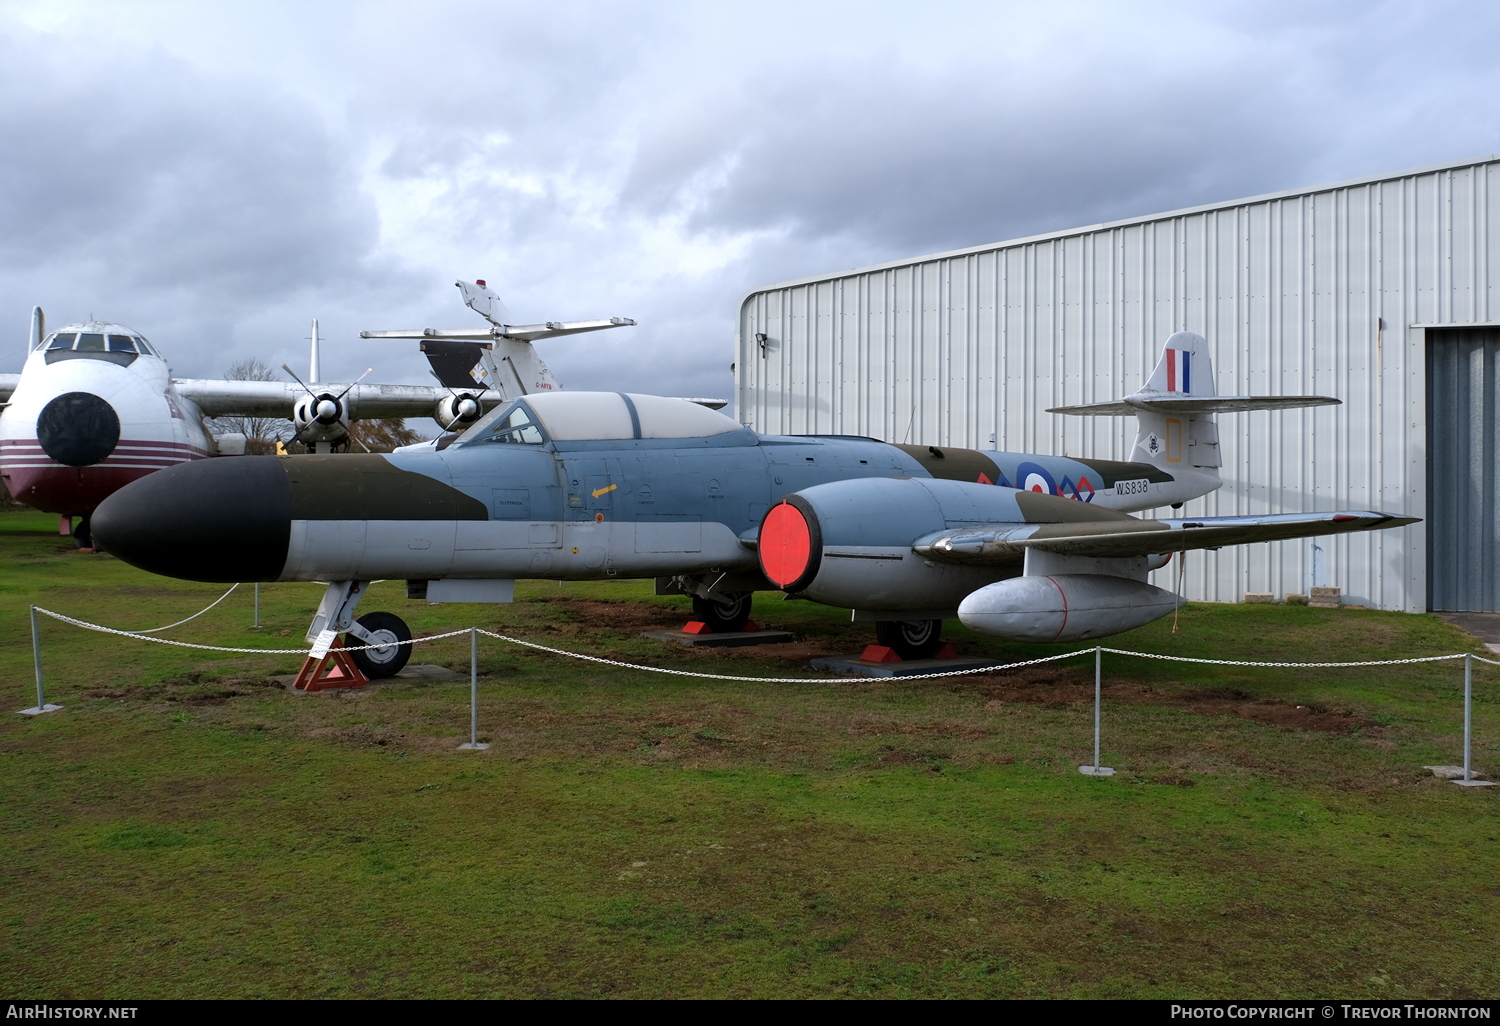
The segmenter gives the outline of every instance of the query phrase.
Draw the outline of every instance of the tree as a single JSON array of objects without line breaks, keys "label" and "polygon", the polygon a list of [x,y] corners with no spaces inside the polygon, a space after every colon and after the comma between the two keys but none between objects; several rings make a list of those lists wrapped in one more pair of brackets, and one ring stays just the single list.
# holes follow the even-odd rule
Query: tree
[{"label": "tree", "polygon": [[399,446],[413,444],[424,440],[424,436],[407,426],[403,418],[385,418],[354,421],[350,423],[351,443],[348,451],[390,452]]},{"label": "tree", "polygon": [[[210,428],[213,434],[242,433],[246,438],[246,453],[252,455],[270,454],[275,452],[277,442],[290,437],[290,419],[247,417],[221,417],[210,420]],[[247,358],[232,365],[226,375],[227,379],[242,381],[279,381],[277,374],[263,361],[258,358]]]}]

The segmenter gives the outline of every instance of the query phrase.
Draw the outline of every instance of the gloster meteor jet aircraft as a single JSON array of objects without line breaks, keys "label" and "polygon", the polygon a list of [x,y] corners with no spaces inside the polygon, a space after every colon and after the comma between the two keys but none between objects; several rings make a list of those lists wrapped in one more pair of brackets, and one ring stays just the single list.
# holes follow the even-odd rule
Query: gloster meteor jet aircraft
[{"label": "gloster meteor jet aircraft", "polygon": [[[507,398],[557,386],[529,344],[534,340],[635,324],[626,318],[513,326],[501,300],[482,282],[457,282],[467,305],[491,322],[484,331],[428,331],[428,336],[486,338],[487,344],[470,343],[462,367],[448,352],[427,351],[441,385],[335,384],[324,382],[320,373],[317,322],[313,322],[309,383],[173,378],[163,356],[141,333],[119,324],[91,320],[46,332],[41,308],[34,309],[28,356],[20,374],[0,375],[0,478],[18,501],[60,515],[67,527],[75,516],[83,518],[73,533],[80,547],[90,546],[90,513],[115,489],[157,470],[213,456],[244,454],[244,435],[213,435],[204,418],[223,417],[290,418],[298,440],[324,454],[348,444],[350,419],[431,416],[445,432],[466,427]],[[490,351],[505,346],[503,374]],[[399,337],[426,337],[420,333],[385,333]]]},{"label": "gloster meteor jet aircraft", "polygon": [[353,614],[369,580],[406,578],[410,595],[433,601],[509,601],[515,578],[588,580],[655,577],[660,591],[686,593],[715,631],[743,626],[754,590],[774,590],[849,609],[906,659],[934,652],[944,618],[954,616],[976,631],[1016,640],[1046,642],[1097,638],[1134,628],[1171,612],[1176,597],[1145,579],[1175,551],[1400,526],[1414,518],[1368,511],[1142,520],[1128,512],[1180,504],[1220,486],[1216,412],[1330,404],[1329,398],[1217,396],[1205,340],[1183,331],[1171,336],[1146,387],[1118,402],[1053,410],[1074,415],[1134,415],[1139,427],[1131,462],[892,444],[870,438],[762,435],[713,410],[679,399],[629,393],[543,392],[503,404],[442,449],[379,455],[250,457],[179,466],[119,490],[95,512],[95,531],[110,552],[145,570],[193,581],[331,581],[307,637],[347,631],[347,644],[384,645],[355,655],[372,678],[396,672],[409,656],[407,627],[391,613]]}]

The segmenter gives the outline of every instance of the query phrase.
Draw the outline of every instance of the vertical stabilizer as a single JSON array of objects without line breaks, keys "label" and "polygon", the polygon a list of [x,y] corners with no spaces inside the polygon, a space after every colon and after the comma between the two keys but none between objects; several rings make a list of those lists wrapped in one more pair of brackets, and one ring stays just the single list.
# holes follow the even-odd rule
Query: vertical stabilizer
[{"label": "vertical stabilizer", "polygon": [[1222,465],[1217,428],[1212,412],[1162,412],[1160,407],[1151,408],[1151,400],[1167,399],[1212,398],[1217,396],[1213,365],[1206,340],[1195,332],[1176,332],[1167,339],[1158,362],[1145,387],[1123,401],[1136,408],[1138,428],[1131,459],[1152,464],[1170,473],[1191,468],[1218,477],[1218,467]]},{"label": "vertical stabilizer", "polygon": [[314,383],[323,381],[320,366],[319,335],[318,319],[312,319],[310,338],[311,342],[310,349],[309,382]]},{"label": "vertical stabilizer", "polygon": [[561,387],[537,352],[532,343],[508,338],[498,338],[494,347],[488,354],[494,361],[494,372],[502,393],[508,398],[515,394],[511,389],[518,388],[521,395],[542,391],[559,391]]},{"label": "vertical stabilizer", "polygon": [[40,306],[35,306],[33,310],[31,316],[28,352],[36,350],[40,345],[46,333],[44,312]]},{"label": "vertical stabilizer", "polygon": [[461,291],[466,306],[478,313],[495,326],[503,327],[511,324],[511,314],[499,295],[489,288],[484,280],[478,280],[472,283],[461,281],[454,283]]}]

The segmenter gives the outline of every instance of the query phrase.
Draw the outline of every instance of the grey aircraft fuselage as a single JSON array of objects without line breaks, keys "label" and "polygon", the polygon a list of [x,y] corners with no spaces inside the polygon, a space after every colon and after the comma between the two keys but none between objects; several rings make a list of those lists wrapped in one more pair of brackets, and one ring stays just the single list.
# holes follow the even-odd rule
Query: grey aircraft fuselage
[{"label": "grey aircraft fuselage", "polygon": [[[110,551],[142,568],[187,580],[216,581],[527,578],[582,580],[759,571],[754,535],[768,510],[786,496],[820,484],[865,478],[932,479],[995,485],[995,499],[1029,483],[1025,491],[1061,495],[1106,510],[1146,509],[1188,499],[1190,484],[1148,464],[895,444],[849,436],[772,436],[734,425],[734,429],[700,437],[558,440],[537,431],[530,441],[496,442],[475,430],[440,451],[224,459],[153,475],[102,512],[97,528]],[[925,528],[891,510],[890,539],[866,539],[895,549],[891,558],[911,558],[910,541]],[[1021,571],[1019,556],[1012,571],[986,568],[974,579],[997,580]],[[906,606],[873,596],[874,608]],[[1024,524],[1029,516],[1017,507],[1008,520]]]}]

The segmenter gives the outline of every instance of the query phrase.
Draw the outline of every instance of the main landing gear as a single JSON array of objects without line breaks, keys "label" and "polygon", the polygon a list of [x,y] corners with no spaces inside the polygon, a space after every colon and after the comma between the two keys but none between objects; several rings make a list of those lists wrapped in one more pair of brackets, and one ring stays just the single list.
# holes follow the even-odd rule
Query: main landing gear
[{"label": "main landing gear", "polygon": [[712,592],[705,597],[693,596],[692,601],[695,619],[704,622],[715,634],[734,633],[743,631],[748,623],[752,607],[753,591],[737,592]]},{"label": "main landing gear", "polygon": [[879,644],[889,648],[906,661],[934,658],[941,645],[942,619],[928,620],[898,621],[876,621],[876,634]]}]

